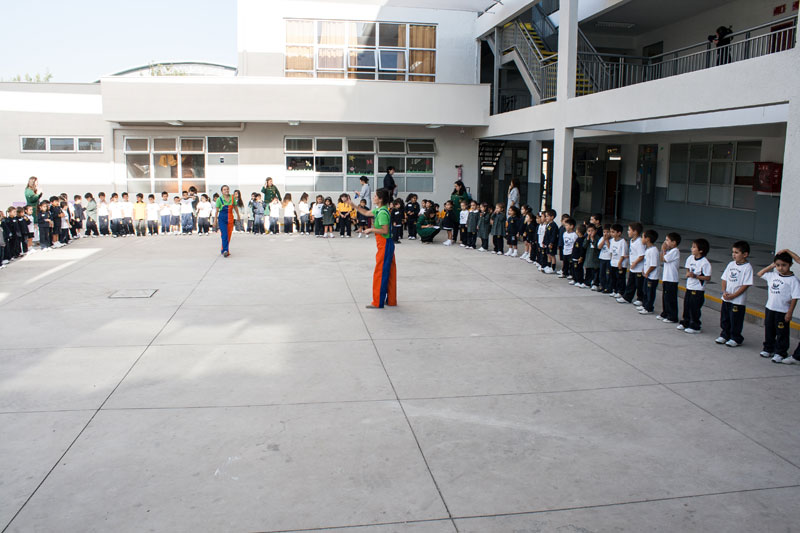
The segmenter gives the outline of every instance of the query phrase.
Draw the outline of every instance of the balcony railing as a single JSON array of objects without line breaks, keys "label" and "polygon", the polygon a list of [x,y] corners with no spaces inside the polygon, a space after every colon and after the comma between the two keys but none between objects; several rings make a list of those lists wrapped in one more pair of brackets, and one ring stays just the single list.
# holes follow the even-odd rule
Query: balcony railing
[{"label": "balcony railing", "polygon": [[[709,42],[700,43],[677,50],[651,57],[626,56],[579,51],[579,65],[592,82],[594,92],[603,91],[706,69],[748,59],[759,57],[794,48],[796,41],[797,17],[790,17],[730,35],[729,38],[744,37],[740,40],[721,47],[715,47]],[[752,34],[767,27],[773,27],[782,23],[792,23],[784,28],[754,36]]]}]

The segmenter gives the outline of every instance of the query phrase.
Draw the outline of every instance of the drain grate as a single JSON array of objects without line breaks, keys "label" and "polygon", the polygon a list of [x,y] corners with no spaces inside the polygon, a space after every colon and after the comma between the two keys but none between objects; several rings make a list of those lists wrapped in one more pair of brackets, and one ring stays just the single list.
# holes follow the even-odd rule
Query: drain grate
[{"label": "drain grate", "polygon": [[108,298],[115,299],[142,298],[151,298],[157,291],[157,289],[124,289],[113,292]]}]

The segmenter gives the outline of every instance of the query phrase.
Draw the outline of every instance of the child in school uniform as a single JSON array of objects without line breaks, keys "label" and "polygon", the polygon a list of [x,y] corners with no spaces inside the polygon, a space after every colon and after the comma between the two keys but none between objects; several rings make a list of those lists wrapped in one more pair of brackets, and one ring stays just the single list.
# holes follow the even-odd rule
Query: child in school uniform
[{"label": "child in school uniform", "polygon": [[475,250],[476,248],[479,213],[477,201],[471,199],[467,221],[467,243],[466,247],[469,249]]},{"label": "child in school uniform", "polygon": [[155,197],[152,193],[148,195],[147,214],[147,220],[148,234],[151,236],[158,234],[158,227],[160,212],[160,206],[155,201]]},{"label": "child in school uniform", "polygon": [[309,223],[310,207],[308,201],[308,194],[304,192],[301,196],[297,206],[297,214],[299,218],[300,224],[299,230],[302,236],[310,234],[310,227]]},{"label": "child in school uniform", "polygon": [[[110,228],[114,239],[125,235],[123,232],[123,225],[124,225],[122,212],[122,208],[117,193],[113,193],[110,198],[110,201],[108,206],[110,222]],[[55,233],[58,227],[58,222],[54,215],[53,220],[54,224],[53,231]]]},{"label": "child in school uniform", "polygon": [[598,272],[600,265],[599,255],[600,251],[599,247],[600,239],[597,228],[595,224],[590,223],[586,228],[586,238],[584,242],[584,261],[583,265],[585,269],[585,275],[583,284],[592,291],[600,291],[601,289],[598,283]]},{"label": "child in school uniform", "polygon": [[642,304],[637,309],[640,314],[644,315],[653,313],[659,277],[659,251],[655,244],[658,238],[657,232],[651,229],[644,232],[641,238],[645,249],[644,253],[643,268],[642,274],[644,281],[644,291]]},{"label": "child in school uniform", "polygon": [[[558,238],[557,245],[558,257],[562,264],[562,268],[555,273],[560,276],[564,274],[565,267],[564,256],[563,250],[564,246],[563,236],[566,231],[565,222],[569,218],[569,214],[561,214],[560,223],[558,230]],[[554,270],[557,267],[553,266]]]},{"label": "child in school uniform", "polygon": [[454,231],[457,231],[458,225],[458,218],[454,211],[454,205],[451,200],[447,200],[444,205],[444,211],[441,222],[442,229],[447,232],[447,240],[442,245],[449,246],[454,243]]},{"label": "child in school uniform", "polygon": [[774,363],[796,364],[800,362],[796,357],[788,355],[791,319],[800,296],[800,283],[791,270],[792,260],[800,261],[800,256],[789,250],[781,250],[776,254],[772,263],[758,272],[758,276],[767,282],[768,292],[764,322],[765,330],[765,338],[762,350],[759,355],[765,358],[771,358]]},{"label": "child in school uniform", "polygon": [[324,235],[328,238],[335,238],[333,232],[335,221],[336,206],[334,205],[331,197],[326,197],[323,204],[321,212],[322,212],[322,221],[324,228]]},{"label": "child in school uniform", "polygon": [[404,215],[404,203],[397,197],[390,206],[390,221],[393,241],[398,245],[403,235],[403,228],[405,224]]},{"label": "child in school uniform", "polygon": [[110,235],[108,203],[104,192],[98,193],[97,211],[99,231],[100,235],[106,236]]},{"label": "child in school uniform", "polygon": [[317,195],[315,201],[311,206],[311,216],[313,224],[315,237],[320,238],[324,236],[324,229],[322,211],[324,204],[324,199],[321,195]]},{"label": "child in school uniform", "polygon": [[504,206],[502,203],[497,203],[494,211],[491,216],[491,232],[495,254],[499,255],[503,255],[503,242],[505,234],[506,224],[506,218]]},{"label": "child in school uniform", "polygon": [[[367,228],[368,217],[364,215],[359,211],[357,211],[357,228],[358,238],[362,238],[368,235],[364,232]],[[366,199],[362,198],[359,203],[359,206],[363,209],[368,209],[367,203]]]},{"label": "child in school uniform", "polygon": [[535,263],[539,271],[543,271],[543,270],[547,262],[546,248],[545,250],[544,242],[546,231],[546,214],[543,212],[538,212],[536,217],[537,229],[537,240],[536,245],[537,253]]},{"label": "child in school uniform", "polygon": [[660,258],[662,265],[662,313],[655,318],[667,323],[677,323],[678,319],[678,287],[679,275],[680,253],[678,247],[681,241],[681,237],[678,233],[672,232],[667,234],[664,242],[661,247]]},{"label": "child in school uniform", "polygon": [[69,216],[69,206],[67,201],[62,199],[60,202],[60,213],[61,221],[59,242],[65,245],[71,243],[71,222]]},{"label": "child in school uniform", "polygon": [[50,213],[50,209],[49,202],[45,200],[40,203],[39,208],[38,222],[39,226],[39,236],[40,248],[43,250],[49,250],[52,245],[52,240],[51,233],[53,225],[52,219]]},{"label": "child in school uniform", "polygon": [[417,234],[417,225],[420,213],[420,205],[418,202],[418,195],[412,193],[407,196],[404,208],[406,221],[408,230],[408,236],[409,240],[416,240]]},{"label": "child in school uniform", "polygon": [[610,247],[612,239],[611,232],[611,224],[606,224],[601,227],[597,226],[597,232],[599,237],[598,247],[599,251],[598,256],[599,266],[599,270],[597,274],[597,284],[601,293],[605,294],[612,294],[613,292],[611,281],[611,267],[610,265],[612,256]]},{"label": "child in school uniform", "polygon": [[459,220],[460,247],[466,247],[467,237],[467,233],[468,209],[468,205],[466,200],[461,200],[460,205]]},{"label": "child in school uniform", "polygon": [[554,221],[557,215],[556,210],[550,209],[545,212],[546,218],[546,223],[543,244],[545,248],[547,266],[541,270],[546,274],[552,274],[556,272],[556,260],[558,249],[560,230]]},{"label": "child in school uniform", "polygon": [[642,305],[643,272],[644,266],[644,257],[645,247],[641,238],[643,228],[641,223],[635,222],[628,225],[628,236],[630,240],[629,249],[629,267],[628,278],[623,295],[617,299],[617,303],[631,303],[635,306]]},{"label": "child in school uniform", "polygon": [[570,271],[572,278],[568,283],[578,288],[588,288],[584,281],[584,272],[585,246],[587,227],[583,224],[575,226],[576,241],[574,242],[572,252],[569,256],[571,264]]},{"label": "child in school uniform", "polygon": [[609,246],[611,255],[610,264],[610,281],[612,288],[611,296],[618,299],[621,298],[625,285],[625,277],[627,266],[627,243],[622,237],[623,228],[621,224],[612,224],[610,232],[612,239]]},{"label": "child in school uniform", "polygon": [[535,257],[534,250],[534,245],[536,237],[536,231],[537,225],[534,220],[534,216],[532,212],[528,211],[523,220],[523,228],[521,236],[525,247],[525,252],[519,257],[529,263],[533,263],[535,260],[531,257]]},{"label": "child in school uniform", "polygon": [[701,333],[701,311],[705,298],[705,283],[710,280],[712,268],[706,256],[710,248],[708,240],[700,238],[692,242],[691,254],[687,259],[685,266],[687,272],[686,291],[684,299],[684,308],[683,317],[677,329],[690,334]]},{"label": "child in school uniform", "polygon": [[134,213],[134,204],[129,200],[129,196],[127,192],[123,192],[121,197],[120,206],[122,210],[123,222],[123,235],[133,235],[135,232],[133,221]]},{"label": "child in school uniform", "polygon": [[516,206],[512,206],[507,210],[508,214],[506,224],[506,240],[509,247],[508,251],[504,255],[511,257],[518,257],[518,238],[521,226],[520,209]]},{"label": "child in school uniform", "polygon": [[489,238],[491,227],[491,212],[488,203],[484,202],[480,204],[478,216],[477,235],[481,240],[480,246],[478,249],[479,252],[484,252],[489,250]]},{"label": "child in school uniform", "polygon": [[295,207],[292,201],[292,197],[290,193],[286,193],[283,201],[281,205],[283,209],[284,229],[285,234],[293,233],[293,227],[295,216]]},{"label": "child in school uniform", "polygon": [[[269,227],[268,234],[279,234],[280,230],[279,225],[279,220],[281,208],[281,203],[280,198],[276,195],[264,209],[266,214],[269,218]],[[269,210],[267,213],[267,206]]]},{"label": "child in school uniform", "polygon": [[181,206],[180,199],[177,195],[173,198],[173,202],[170,206],[170,232],[175,235],[180,235],[180,224]]},{"label": "child in school uniform", "polygon": [[171,208],[169,200],[169,194],[164,190],[161,194],[161,198],[158,203],[159,209],[159,214],[161,226],[161,234],[168,234],[170,231]]},{"label": "child in school uniform", "polygon": [[747,260],[750,252],[750,245],[745,241],[737,241],[732,246],[732,260],[725,269],[721,277],[722,305],[720,320],[721,334],[715,341],[718,344],[724,344],[729,347],[736,347],[741,345],[744,339],[742,335],[746,306],[747,291],[753,284],[753,268]]},{"label": "child in school uniform", "polygon": [[262,200],[262,195],[257,192],[251,207],[253,222],[253,234],[265,235],[267,230],[265,227],[265,223],[266,211],[268,207]]},{"label": "child in school uniform", "polygon": [[202,235],[209,236],[210,222],[212,209],[212,205],[209,198],[206,194],[201,194],[199,202],[197,206],[197,215],[198,235]]},{"label": "child in school uniform", "polygon": [[72,236],[76,238],[82,238],[81,231],[83,229],[85,217],[85,210],[82,201],[82,197],[79,195],[74,195],[72,208],[74,215],[72,223],[71,232]]},{"label": "child in school uniform", "polygon": [[559,239],[559,255],[562,262],[562,268],[558,276],[560,278],[566,278],[572,280],[573,276],[571,272],[572,260],[571,256],[578,236],[575,230],[576,222],[573,218],[569,217],[565,219],[562,216],[562,227],[564,231],[561,232]]}]

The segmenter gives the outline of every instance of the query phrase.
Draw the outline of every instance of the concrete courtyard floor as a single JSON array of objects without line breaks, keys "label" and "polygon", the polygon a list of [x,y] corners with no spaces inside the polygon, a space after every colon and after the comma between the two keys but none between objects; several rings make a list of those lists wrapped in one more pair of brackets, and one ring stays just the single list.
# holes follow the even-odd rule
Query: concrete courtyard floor
[{"label": "concrete courtyard floor", "polygon": [[[60,250],[34,254],[0,272],[0,527],[5,531],[280,531],[327,530],[354,533],[689,531],[792,531],[800,528],[800,369],[758,358],[763,331],[746,323],[746,345],[735,349],[715,346],[719,314],[706,308],[702,335],[688,335],[602,295],[575,288],[516,259],[408,241],[398,247],[399,307],[368,311],[375,246],[372,240],[234,235],[231,258],[219,257],[217,237],[86,239]],[[108,296],[121,289],[158,289],[150,299],[113,299]]]}]

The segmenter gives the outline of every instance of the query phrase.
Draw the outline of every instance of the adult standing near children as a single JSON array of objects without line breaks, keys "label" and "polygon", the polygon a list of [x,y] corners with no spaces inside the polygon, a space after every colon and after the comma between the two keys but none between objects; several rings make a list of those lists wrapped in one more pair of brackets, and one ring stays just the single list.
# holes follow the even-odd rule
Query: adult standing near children
[{"label": "adult standing near children", "polygon": [[273,179],[269,176],[266,180],[265,184],[261,191],[264,196],[264,201],[265,205],[269,205],[272,201],[272,199],[276,197],[280,200],[282,200],[281,194],[278,189],[273,183]]},{"label": "adult standing near children", "polygon": [[29,178],[25,191],[25,195],[26,205],[32,207],[33,213],[34,223],[38,225],[38,206],[42,193],[38,191],[38,178],[34,176]]},{"label": "adult standing near children", "polygon": [[366,200],[368,210],[371,209],[371,201],[372,197],[369,184],[369,178],[366,176],[360,176],[361,188],[361,192],[355,191],[355,198],[360,200],[362,199]]},{"label": "adult standing near children", "polygon": [[391,201],[390,192],[384,188],[376,190],[373,197],[374,208],[370,211],[355,204],[351,201],[350,205],[363,215],[374,219],[372,228],[365,229],[365,233],[374,233],[377,248],[376,259],[376,264],[373,276],[373,300],[366,308],[382,308],[386,305],[391,306],[397,306],[396,291],[397,272],[394,254],[395,244],[392,239],[390,222],[391,218],[388,207]]},{"label": "adult standing near children", "polygon": [[394,180],[393,176],[395,172],[395,168],[392,166],[388,166],[386,174],[383,180],[383,188],[387,190],[390,196],[390,201],[393,199],[396,193],[397,186]]},{"label": "adult standing near children", "polygon": [[520,197],[520,193],[518,179],[513,176],[510,181],[508,192],[507,210],[506,215],[509,216],[511,208],[515,206],[519,209]]},{"label": "adult standing near children", "polygon": [[216,200],[217,216],[222,241],[221,252],[224,257],[230,256],[229,247],[230,241],[234,225],[234,219],[240,217],[238,205],[235,202],[228,185],[221,186],[221,196]]}]

